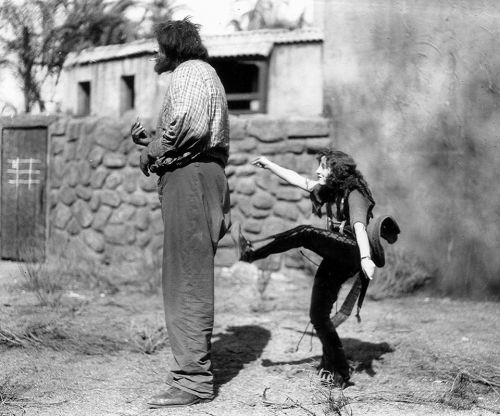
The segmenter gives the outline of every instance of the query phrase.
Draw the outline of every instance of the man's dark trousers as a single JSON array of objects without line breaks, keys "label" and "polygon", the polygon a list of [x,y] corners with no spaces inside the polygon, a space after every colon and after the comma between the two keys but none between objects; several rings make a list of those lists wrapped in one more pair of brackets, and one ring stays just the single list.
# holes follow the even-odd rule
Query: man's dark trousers
[{"label": "man's dark trousers", "polygon": [[223,167],[219,163],[211,162],[193,162],[188,165],[162,174],[159,183],[159,189],[164,227],[163,266],[162,270],[163,292],[167,331],[173,357],[170,364],[169,384],[206,399],[213,398],[213,378],[211,358],[211,340],[214,317],[214,258],[218,242],[230,226],[230,212],[229,191]]}]

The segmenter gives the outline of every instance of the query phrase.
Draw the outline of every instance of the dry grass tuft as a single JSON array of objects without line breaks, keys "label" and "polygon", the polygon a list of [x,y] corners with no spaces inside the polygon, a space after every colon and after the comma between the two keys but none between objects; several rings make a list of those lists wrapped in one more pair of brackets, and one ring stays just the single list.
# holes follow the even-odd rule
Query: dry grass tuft
[{"label": "dry grass tuft", "polygon": [[133,325],[131,326],[130,335],[133,350],[145,354],[154,354],[163,348],[167,345],[168,339],[165,326],[163,325],[152,325],[144,322],[140,327]]},{"label": "dry grass tuft", "polygon": [[18,382],[12,380],[10,376],[8,376],[0,380],[0,416],[13,416],[17,414],[23,414],[27,401],[27,400],[21,396],[28,390],[28,387]]},{"label": "dry grass tuft", "polygon": [[369,298],[377,300],[390,297],[397,297],[403,295],[412,293],[426,285],[432,279],[432,275],[424,266],[420,260],[399,248],[392,248],[386,252],[386,263],[383,269],[378,269],[375,277],[370,284],[367,294]]},{"label": "dry grass tuft", "polygon": [[5,328],[0,328],[0,345],[4,345],[11,348],[47,348],[56,351],[70,351],[85,355],[98,355],[107,354],[119,351],[123,349],[125,345],[124,343],[101,334],[90,334],[66,329],[59,326],[54,323],[34,322],[29,324],[21,331],[16,331]]}]

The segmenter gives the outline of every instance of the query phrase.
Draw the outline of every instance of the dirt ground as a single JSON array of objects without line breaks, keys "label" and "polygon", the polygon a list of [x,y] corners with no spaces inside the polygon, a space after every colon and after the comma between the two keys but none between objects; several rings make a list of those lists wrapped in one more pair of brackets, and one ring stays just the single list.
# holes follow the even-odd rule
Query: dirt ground
[{"label": "dirt ground", "polygon": [[359,324],[353,316],[338,329],[355,371],[352,378],[355,385],[343,390],[322,386],[316,378],[315,369],[321,354],[319,341],[308,326],[309,279],[273,274],[266,287],[254,270],[238,264],[230,270],[223,270],[216,279],[216,321],[213,343],[213,358],[216,387],[215,401],[186,408],[153,410],[146,407],[146,398],[163,390],[170,349],[163,328],[162,296],[138,290],[138,286],[127,284],[114,291],[103,291],[95,289],[66,290],[55,306],[41,306],[34,293],[22,289],[23,280],[16,263],[2,262],[0,266],[0,342],[0,415],[257,415],[487,415],[500,413],[500,305],[496,303],[479,303],[427,297],[423,295],[378,301],[366,299]]}]

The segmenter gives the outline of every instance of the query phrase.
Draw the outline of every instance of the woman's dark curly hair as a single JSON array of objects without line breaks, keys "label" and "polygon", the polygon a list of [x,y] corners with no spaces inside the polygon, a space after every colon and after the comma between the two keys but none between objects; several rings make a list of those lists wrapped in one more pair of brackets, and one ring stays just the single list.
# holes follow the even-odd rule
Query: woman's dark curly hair
[{"label": "woman's dark curly hair", "polygon": [[159,45],[163,52],[172,63],[176,66],[185,61],[197,59],[207,61],[208,59],[208,51],[202,43],[199,33],[199,25],[192,23],[188,16],[182,20],[173,20],[157,24],[154,29],[155,34]]},{"label": "woman's dark curly hair", "polygon": [[326,178],[326,186],[329,190],[327,198],[331,202],[336,201],[338,197],[344,197],[353,190],[356,189],[364,195],[370,202],[371,208],[376,204],[366,181],[361,173],[357,168],[356,164],[352,157],[345,153],[336,149],[328,148],[320,151],[317,156],[318,161],[325,157],[327,166],[331,171],[330,175]]}]

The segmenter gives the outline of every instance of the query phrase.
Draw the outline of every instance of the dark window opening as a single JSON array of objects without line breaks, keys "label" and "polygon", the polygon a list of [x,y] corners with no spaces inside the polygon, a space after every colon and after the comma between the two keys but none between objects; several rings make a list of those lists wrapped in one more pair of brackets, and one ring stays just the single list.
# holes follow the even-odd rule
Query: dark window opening
[{"label": "dark window opening", "polygon": [[121,76],[120,95],[121,93],[120,100],[120,113],[124,113],[124,112],[135,108],[135,94],[134,76]]},{"label": "dark window opening", "polygon": [[225,88],[229,110],[234,113],[253,113],[266,111],[267,87],[267,61],[261,60],[246,61],[230,59],[213,59],[211,63],[217,72]]},{"label": "dark window opening", "polygon": [[90,81],[78,82],[77,101],[77,115],[81,116],[85,116],[90,114],[91,90],[91,85]]}]

